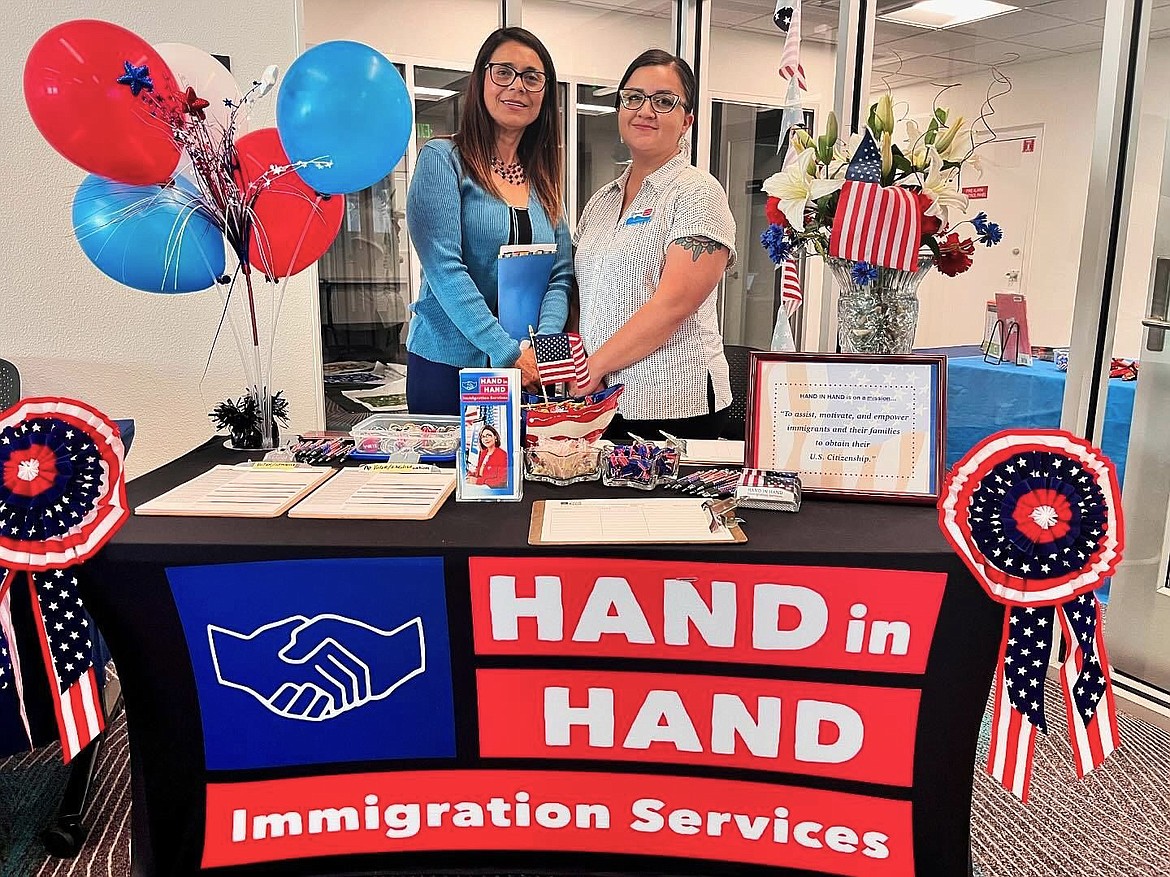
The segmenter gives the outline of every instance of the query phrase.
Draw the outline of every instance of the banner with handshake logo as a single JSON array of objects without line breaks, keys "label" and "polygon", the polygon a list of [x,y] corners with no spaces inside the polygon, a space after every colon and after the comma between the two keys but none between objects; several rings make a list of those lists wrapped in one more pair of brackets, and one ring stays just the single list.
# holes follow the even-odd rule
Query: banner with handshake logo
[{"label": "banner with handshake logo", "polygon": [[451,672],[442,563],[438,558],[365,558],[274,562],[178,568],[167,570],[195,669],[208,769],[231,769],[362,760],[455,757]]}]

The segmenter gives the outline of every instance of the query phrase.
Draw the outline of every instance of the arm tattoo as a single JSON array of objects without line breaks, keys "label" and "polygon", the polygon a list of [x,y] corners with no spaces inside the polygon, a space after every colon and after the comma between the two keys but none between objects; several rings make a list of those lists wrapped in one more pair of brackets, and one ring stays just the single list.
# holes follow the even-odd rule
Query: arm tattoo
[{"label": "arm tattoo", "polygon": [[703,253],[710,254],[714,253],[721,249],[726,250],[728,248],[722,244],[709,238],[700,236],[688,236],[675,241],[676,244],[692,253],[692,261],[696,263]]}]

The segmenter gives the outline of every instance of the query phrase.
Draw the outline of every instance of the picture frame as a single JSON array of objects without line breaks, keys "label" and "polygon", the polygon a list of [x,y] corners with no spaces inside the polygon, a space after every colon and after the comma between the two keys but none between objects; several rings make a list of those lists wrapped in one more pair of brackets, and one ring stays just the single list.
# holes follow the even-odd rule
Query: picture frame
[{"label": "picture frame", "polygon": [[939,499],[945,472],[946,391],[946,356],[937,355],[878,355],[799,353],[754,351],[750,353],[744,467],[797,472],[805,494],[833,498],[931,504]]}]

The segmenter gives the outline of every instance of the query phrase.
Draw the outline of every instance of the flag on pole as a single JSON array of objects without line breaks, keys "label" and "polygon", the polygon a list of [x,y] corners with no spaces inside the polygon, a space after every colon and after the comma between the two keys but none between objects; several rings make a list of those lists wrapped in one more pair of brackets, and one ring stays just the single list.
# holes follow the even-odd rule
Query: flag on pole
[{"label": "flag on pole", "polygon": [[795,257],[790,257],[784,261],[782,268],[782,303],[786,314],[791,317],[801,305],[803,297],[797,265]]},{"label": "flag on pole", "polygon": [[778,143],[778,152],[783,152],[787,146],[787,151],[783,158],[783,164],[786,168],[797,153],[791,141],[792,136],[795,131],[804,127],[804,118],[803,107],[799,94],[799,89],[795,79],[790,79],[782,111],[780,130],[781,134]]},{"label": "flag on pole", "polygon": [[793,15],[793,0],[777,0],[774,11],[773,22],[783,33],[788,33],[790,28]]},{"label": "flag on pole", "polygon": [[921,217],[916,194],[908,189],[896,186],[885,187],[881,185],[881,154],[872,133],[867,130],[864,138],[850,162],[832,226],[829,251],[831,256],[899,270],[916,270],[918,266],[918,252],[921,239]]},{"label": "flag on pole", "polygon": [[578,385],[588,383],[589,375],[587,356],[580,335],[573,333],[559,333],[548,335],[538,335],[533,338],[533,347],[540,379],[542,384],[550,384],[565,381],[575,381]]},{"label": "flag on pole", "polygon": [[786,79],[795,81],[801,90],[807,90],[805,75],[800,59],[800,0],[792,0],[791,6],[790,21],[781,57],[779,74]]}]

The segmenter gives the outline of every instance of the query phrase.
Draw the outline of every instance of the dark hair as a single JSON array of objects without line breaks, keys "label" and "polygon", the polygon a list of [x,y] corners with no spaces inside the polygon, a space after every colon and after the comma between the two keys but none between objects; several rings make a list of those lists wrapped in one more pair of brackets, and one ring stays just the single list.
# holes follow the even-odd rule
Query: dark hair
[{"label": "dark hair", "polygon": [[[621,79],[618,90],[624,89],[634,72],[643,67],[656,66],[665,66],[672,67],[680,78],[683,88],[682,103],[687,112],[693,111],[697,101],[697,85],[693,70],[686,60],[661,49],[648,49],[631,62]],[[620,98],[615,95],[615,107],[620,108]]]},{"label": "dark hair", "polygon": [[489,425],[485,425],[481,427],[478,437],[480,448],[484,448],[483,436],[484,432],[489,431],[494,435],[497,448],[501,446],[501,439],[498,431],[493,427]]},{"label": "dark hair", "polygon": [[507,42],[519,43],[533,50],[540,57],[546,82],[538,118],[523,132],[517,151],[517,159],[524,168],[537,197],[554,226],[562,216],[563,186],[561,130],[559,117],[557,76],[551,56],[541,41],[525,28],[510,27],[496,30],[485,41],[478,52],[466,91],[459,131],[454,138],[458,146],[463,167],[477,184],[498,197],[500,193],[491,173],[491,159],[495,151],[496,126],[484,103],[484,80],[487,64],[498,47]]}]

